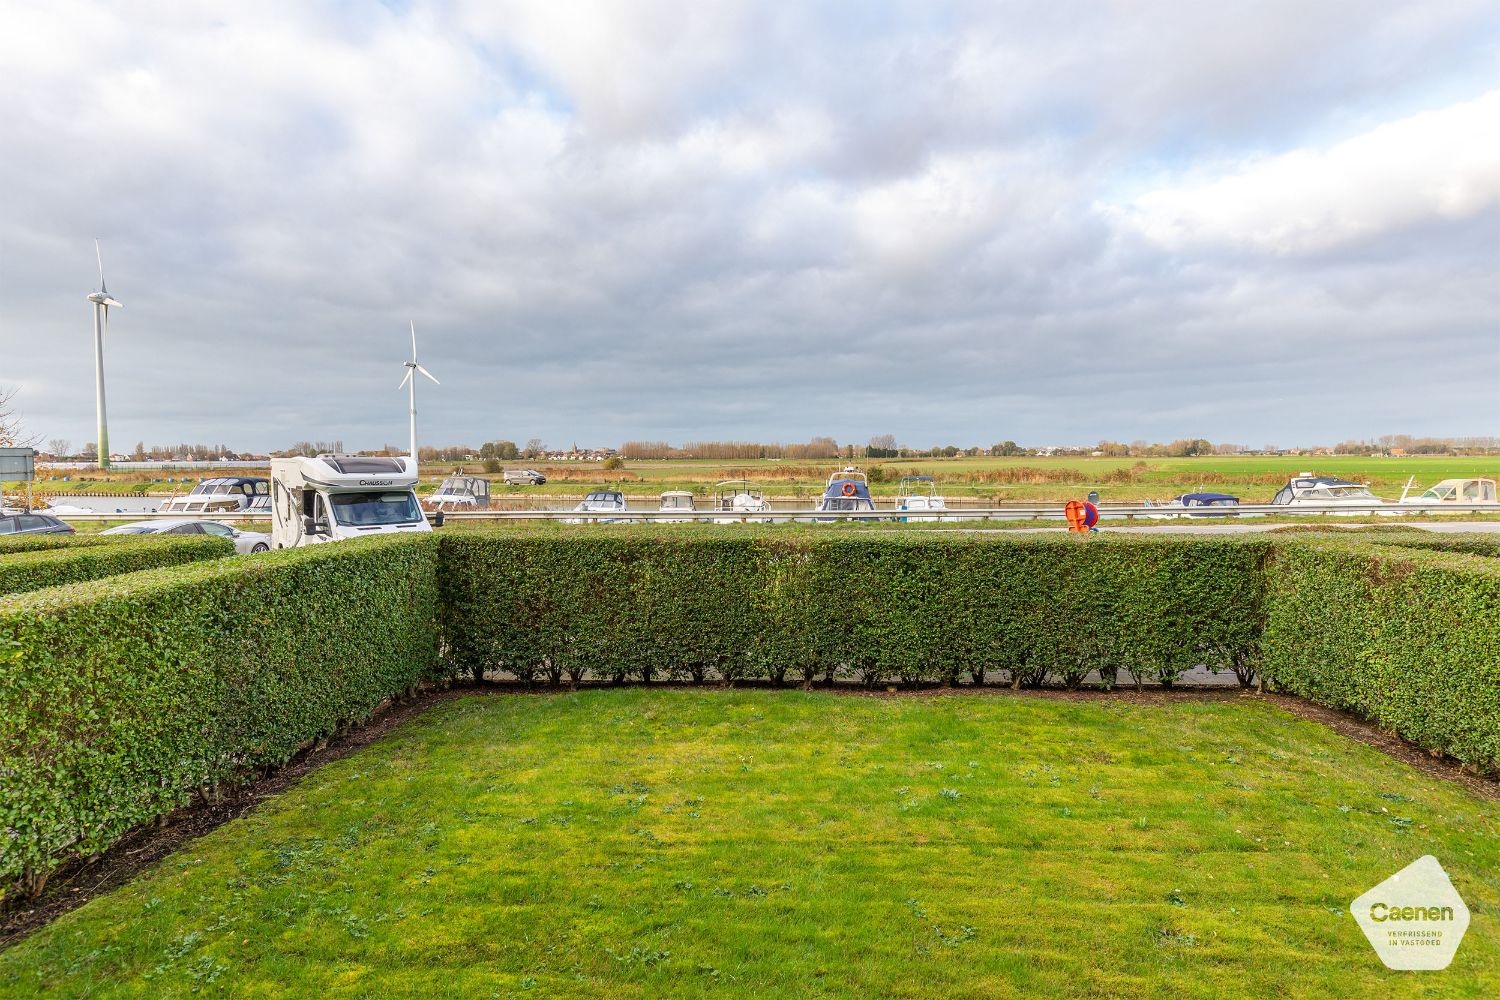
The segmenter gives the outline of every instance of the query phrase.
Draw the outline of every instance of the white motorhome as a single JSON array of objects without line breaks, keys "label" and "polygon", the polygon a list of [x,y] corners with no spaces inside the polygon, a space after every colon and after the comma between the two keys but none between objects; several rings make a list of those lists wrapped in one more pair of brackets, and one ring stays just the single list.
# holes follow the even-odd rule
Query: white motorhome
[{"label": "white motorhome", "polygon": [[407,457],[368,457],[321,453],[317,456],[272,459],[272,548],[287,548],[384,533],[432,530],[416,498],[417,466]]}]

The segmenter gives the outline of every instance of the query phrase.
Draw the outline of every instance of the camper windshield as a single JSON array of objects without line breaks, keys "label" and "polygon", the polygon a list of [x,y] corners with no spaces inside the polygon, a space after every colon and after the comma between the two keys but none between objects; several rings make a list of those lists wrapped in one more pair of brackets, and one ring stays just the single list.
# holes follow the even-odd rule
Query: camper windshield
[{"label": "camper windshield", "polygon": [[411,523],[420,520],[422,516],[411,492],[394,491],[384,492],[332,493],[331,498],[335,518],[341,526],[367,526]]}]

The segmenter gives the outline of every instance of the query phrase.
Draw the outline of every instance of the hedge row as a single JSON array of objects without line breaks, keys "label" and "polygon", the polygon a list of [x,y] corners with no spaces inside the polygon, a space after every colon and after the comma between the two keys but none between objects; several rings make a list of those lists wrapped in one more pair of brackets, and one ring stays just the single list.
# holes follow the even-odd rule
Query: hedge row
[{"label": "hedge row", "polygon": [[1383,537],[1378,540],[1380,544],[1406,548],[1494,557],[1500,556],[1500,534],[1466,533],[1438,533],[1419,531],[1409,536]]},{"label": "hedge row", "polygon": [[0,885],[13,881],[33,893],[62,857],[100,852],[127,830],[183,803],[193,788],[213,795],[213,786],[286,761],[298,748],[368,714],[383,700],[438,676],[437,548],[431,535],[402,535],[194,564],[33,592],[0,604]]},{"label": "hedge row", "polygon": [[1169,684],[1197,663],[1251,670],[1264,614],[1262,565],[1272,549],[1269,540],[1251,538],[1013,536],[992,538],[930,533],[676,537],[653,534],[523,536],[475,532],[448,534],[441,539],[448,656],[455,671],[505,670],[523,679],[662,677],[794,680],[850,676],[870,684],[1002,680],[1032,686],[1050,678],[1074,687],[1092,672],[1111,685],[1119,671]]},{"label": "hedge row", "polygon": [[1424,748],[1443,752],[1481,770],[1500,769],[1500,561],[1480,556],[1422,551],[1413,547],[1355,542],[1340,538],[1310,536],[1279,546],[1269,581],[1266,631],[1262,642],[1265,676],[1278,687],[1318,702],[1362,714]]},{"label": "hedge row", "polygon": [[383,537],[147,571],[31,592],[0,601],[0,879],[34,892],[60,859],[102,851],[127,829],[177,806],[190,794],[282,763],[301,747],[365,716],[384,699],[452,673],[505,670],[525,679],[766,678],[778,682],[850,677],[868,682],[1080,683],[1092,673],[1111,685],[1120,671],[1169,684],[1194,664],[1236,669],[1246,682],[1258,667],[1285,689],[1375,718],[1407,738],[1483,768],[1500,763],[1500,561],[1344,537],[994,536],[923,532],[703,530],[463,532]]},{"label": "hedge row", "polygon": [[133,539],[139,536],[104,535],[100,534],[0,534],[0,558],[13,553],[106,545]]},{"label": "hedge row", "polygon": [[234,544],[226,538],[203,536],[143,536],[112,544],[77,546],[0,554],[0,597],[46,588],[144,570],[219,558],[234,554]]}]

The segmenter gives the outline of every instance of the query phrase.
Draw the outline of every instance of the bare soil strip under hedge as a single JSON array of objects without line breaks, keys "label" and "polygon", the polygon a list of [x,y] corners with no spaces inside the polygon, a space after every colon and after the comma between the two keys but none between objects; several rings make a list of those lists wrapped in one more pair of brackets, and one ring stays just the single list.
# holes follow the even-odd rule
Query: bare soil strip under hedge
[{"label": "bare soil strip under hedge", "polygon": [[[478,696],[545,696],[559,691],[511,682],[487,681],[428,691],[379,711],[365,723],[302,753],[272,775],[233,788],[215,802],[201,797],[165,816],[161,823],[137,827],[102,854],[68,863],[53,876],[42,896],[18,908],[0,911],[0,951],[96,897],[109,893],[173,853],[224,824],[241,817],[325,765],[366,748],[435,705],[455,698]],[[947,697],[989,697],[1078,701],[1110,700],[1134,705],[1249,699],[1265,701],[1296,716],[1318,723],[1436,778],[1457,783],[1479,797],[1500,802],[1500,779],[1475,775],[1450,758],[1436,756],[1352,714],[1328,708],[1291,695],[1221,688],[1193,687],[1145,690],[1015,690],[998,686],[885,690],[873,690],[854,684],[817,685],[814,690],[831,695],[880,699],[929,699]],[[652,684],[652,688],[690,687],[702,690],[698,685]],[[585,683],[581,689],[602,688],[607,685]],[[740,686],[764,686],[751,681]]]}]

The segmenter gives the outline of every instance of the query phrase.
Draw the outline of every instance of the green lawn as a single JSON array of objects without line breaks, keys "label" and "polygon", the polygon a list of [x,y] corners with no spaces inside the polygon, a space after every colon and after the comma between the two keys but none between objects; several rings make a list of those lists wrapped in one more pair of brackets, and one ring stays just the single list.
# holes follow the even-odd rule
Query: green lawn
[{"label": "green lawn", "polygon": [[[0,995],[600,997],[1475,996],[1500,994],[1500,803],[1486,801],[1253,699],[1152,705],[997,696],[869,698],[788,692],[623,690],[535,696],[472,696],[446,703],[363,752],[327,766],[246,818],[221,828],[120,891],[95,901],[0,955]],[[1352,898],[1426,852],[1437,855],[1474,913],[1467,939],[1447,972],[1387,972],[1346,912]]]}]

